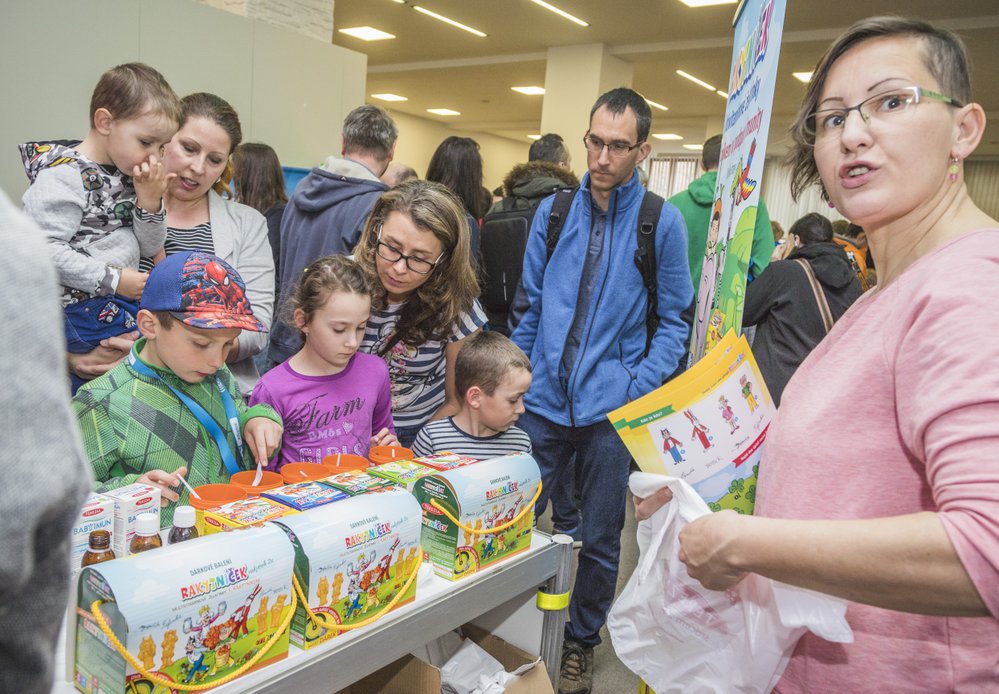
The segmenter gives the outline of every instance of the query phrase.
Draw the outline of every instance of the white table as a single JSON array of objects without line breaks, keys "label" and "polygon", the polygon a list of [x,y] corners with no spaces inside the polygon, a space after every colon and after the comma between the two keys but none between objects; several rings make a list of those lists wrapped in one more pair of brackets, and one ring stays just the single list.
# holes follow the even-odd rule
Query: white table
[{"label": "white table", "polygon": [[[216,693],[257,692],[300,694],[304,691],[336,692],[462,624],[473,622],[526,651],[542,656],[554,686],[557,678],[566,610],[541,611],[534,605],[539,586],[552,594],[568,592],[572,555],[572,539],[564,535],[552,537],[535,530],[530,548],[521,554],[498,563],[457,582],[452,582],[434,575],[425,563],[418,577],[416,599],[411,603],[393,611],[369,626],[344,634],[306,652],[290,645],[287,658],[211,691]],[[62,675],[53,688],[53,693],[64,694],[75,691],[71,681],[72,647],[75,636],[75,619],[71,636],[60,648],[56,672]]]}]

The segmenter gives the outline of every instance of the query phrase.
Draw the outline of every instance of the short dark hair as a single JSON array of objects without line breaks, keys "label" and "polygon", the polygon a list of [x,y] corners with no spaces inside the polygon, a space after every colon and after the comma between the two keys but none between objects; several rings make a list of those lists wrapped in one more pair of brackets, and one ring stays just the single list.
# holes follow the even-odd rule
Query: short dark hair
[{"label": "short dark hair", "polygon": [[342,130],[345,153],[358,152],[365,152],[373,155],[383,160],[387,158],[398,137],[398,130],[393,120],[384,109],[373,105],[363,105],[351,111],[344,120]]},{"label": "short dark hair", "polygon": [[142,63],[126,63],[114,67],[103,73],[93,91],[90,104],[90,127],[93,127],[94,115],[99,108],[107,109],[113,118],[120,120],[129,120],[150,112],[161,114],[179,126],[182,118],[180,100],[163,76],[155,69]]},{"label": "short dark hair", "polygon": [[568,162],[569,154],[562,137],[555,133],[547,133],[530,145],[528,161],[543,161],[558,164]]},{"label": "short dark hair", "polygon": [[789,233],[799,238],[802,246],[806,246],[811,244],[831,241],[833,237],[833,229],[831,221],[822,215],[813,212],[805,215],[792,224]]},{"label": "short dark hair", "polygon": [[[849,27],[827,50],[817,64],[798,113],[790,131],[794,143],[788,152],[787,161],[791,169],[791,194],[795,201],[807,187],[821,182],[814,158],[814,131],[813,114],[831,68],[839,58],[855,45],[874,38],[909,37],[921,39],[923,63],[945,94],[963,104],[971,103],[971,69],[967,49],[959,37],[944,29],[939,29],[924,21],[896,16],[885,16],[864,19]],[[824,188],[821,196],[828,198]]]},{"label": "short dark hair", "polygon": [[465,340],[458,354],[455,365],[455,388],[462,401],[470,388],[477,385],[486,395],[492,395],[509,373],[517,368],[532,372],[530,361],[521,349],[505,336],[495,331],[478,331]]},{"label": "short dark hair", "polygon": [[598,97],[591,110],[590,117],[591,124],[593,116],[599,108],[605,106],[611,114],[623,114],[629,107],[634,113],[636,118],[638,142],[643,142],[647,140],[651,127],[652,116],[650,107],[644,98],[632,89],[624,87],[620,87],[609,91]]},{"label": "short dark hair", "polygon": [[719,165],[722,142],[722,135],[718,134],[709,138],[703,143],[702,152],[702,166],[707,171],[717,169]]},{"label": "short dark hair", "polygon": [[166,330],[170,330],[175,322],[179,322],[173,315],[173,314],[167,311],[149,311],[159,321],[160,327]]}]

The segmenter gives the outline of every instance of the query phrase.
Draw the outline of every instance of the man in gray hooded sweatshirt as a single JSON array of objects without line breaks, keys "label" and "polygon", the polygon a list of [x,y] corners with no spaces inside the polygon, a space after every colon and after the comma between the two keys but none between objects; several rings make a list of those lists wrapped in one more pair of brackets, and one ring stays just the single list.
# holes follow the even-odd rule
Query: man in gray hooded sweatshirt
[{"label": "man in gray hooded sweatshirt", "polygon": [[281,223],[280,270],[278,300],[268,356],[273,363],[283,362],[297,352],[301,345],[297,330],[280,319],[282,310],[302,273],[312,262],[321,257],[334,254],[351,254],[359,239],[366,220],[376,201],[389,188],[379,179],[393,159],[398,132],[393,120],[382,108],[365,104],[351,111],[344,121],[342,135],[342,157],[328,157],[322,166],[313,168],[296,188],[285,210]]}]

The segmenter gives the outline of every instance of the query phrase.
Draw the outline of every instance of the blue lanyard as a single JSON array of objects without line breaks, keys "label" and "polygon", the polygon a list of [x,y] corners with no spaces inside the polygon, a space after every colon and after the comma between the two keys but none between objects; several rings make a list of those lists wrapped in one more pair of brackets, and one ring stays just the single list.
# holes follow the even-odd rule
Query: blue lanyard
[{"label": "blue lanyard", "polygon": [[[159,381],[169,388],[188,409],[208,432],[214,440],[224,463],[231,476],[242,469],[235,457],[221,428],[203,407],[186,394],[169,384],[157,373],[137,358],[133,349],[128,356],[130,366],[140,374]],[[219,376],[215,375],[214,379],[220,394],[230,427],[235,439],[240,458],[244,459],[244,451],[240,431],[239,418],[234,401]]]}]

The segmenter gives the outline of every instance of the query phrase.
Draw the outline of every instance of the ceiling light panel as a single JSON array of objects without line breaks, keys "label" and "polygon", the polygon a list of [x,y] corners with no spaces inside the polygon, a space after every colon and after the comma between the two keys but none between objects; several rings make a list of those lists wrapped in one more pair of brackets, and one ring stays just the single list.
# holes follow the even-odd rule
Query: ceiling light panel
[{"label": "ceiling light panel", "polygon": [[536,86],[522,86],[520,87],[511,87],[511,90],[522,94],[531,96],[544,95],[546,90],[542,87]]},{"label": "ceiling light panel", "polygon": [[679,0],[688,7],[695,8],[720,5],[736,4],[739,0]]},{"label": "ceiling light panel", "polygon": [[670,110],[668,107],[659,103],[646,98],[645,100],[649,106],[664,111]]},{"label": "ceiling light panel", "polygon": [[813,73],[810,71],[805,71],[801,72],[793,72],[792,75],[794,77],[798,80],[804,83],[808,83],[811,79]]},{"label": "ceiling light panel", "polygon": [[542,135],[538,134],[531,134],[527,136],[529,140],[530,139],[536,141],[541,139]]},{"label": "ceiling light panel", "polygon": [[392,39],[396,38],[396,36],[369,26],[362,26],[360,27],[353,27],[341,29],[338,32],[346,34],[365,41],[374,41]]},{"label": "ceiling light panel", "polygon": [[703,144],[685,144],[681,146],[687,150],[700,151],[703,149]]},{"label": "ceiling light panel", "polygon": [[389,102],[397,102],[408,101],[407,97],[402,96],[390,93],[380,93],[376,94],[371,94],[371,97],[381,100]]},{"label": "ceiling light panel", "polygon": [[653,138],[666,141],[678,141],[684,138],[678,134],[672,133],[655,133],[651,135]]},{"label": "ceiling light panel", "polygon": [[534,3],[564,18],[575,23],[580,26],[587,27],[591,25],[581,19],[542,0],[530,0]]},{"label": "ceiling light panel", "polygon": [[459,111],[454,110],[445,108],[431,108],[426,110],[430,113],[442,116],[456,116],[461,115]]},{"label": "ceiling light panel", "polygon": [[488,36],[485,33],[449,18],[429,10],[421,6],[413,5],[413,9],[427,16],[428,16],[482,38]]},{"label": "ceiling light panel", "polygon": [[702,87],[711,91],[717,91],[714,86],[682,70],[678,69],[674,72],[682,77],[691,81],[697,84]]}]

